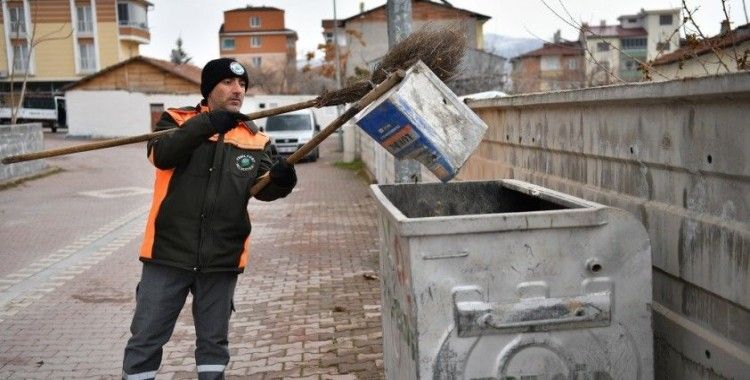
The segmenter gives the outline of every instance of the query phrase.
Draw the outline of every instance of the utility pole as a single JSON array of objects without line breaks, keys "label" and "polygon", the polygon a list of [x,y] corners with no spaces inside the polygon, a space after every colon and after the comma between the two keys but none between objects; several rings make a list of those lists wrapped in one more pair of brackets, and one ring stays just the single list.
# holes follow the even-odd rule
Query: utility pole
[{"label": "utility pole", "polygon": [[[387,0],[387,25],[389,49],[405,38],[412,32],[412,0]],[[414,183],[421,182],[421,168],[419,162],[410,159],[404,160],[396,159],[394,164],[395,178],[395,183]]]},{"label": "utility pole", "polygon": [[[335,60],[336,68],[335,77],[337,89],[342,89],[340,69],[341,70],[340,62],[339,45],[338,26],[336,0],[333,0],[333,24],[334,22],[333,31],[333,42],[335,54]],[[337,111],[340,115],[340,109],[338,106]]]},{"label": "utility pole", "polygon": [[[333,0],[333,35],[332,40],[335,56],[335,71],[336,89],[338,90],[342,88],[341,75],[341,67],[339,47],[339,32],[337,14],[337,9],[336,0]],[[337,131],[337,135],[339,139],[339,143],[338,146],[340,151],[344,152],[351,151],[352,148],[346,146],[347,137],[352,137],[347,135],[351,135],[353,131],[346,131],[346,128],[342,128]],[[336,105],[336,113],[337,117],[341,115],[342,111],[342,105]],[[345,153],[345,162],[350,162],[354,159]]]}]

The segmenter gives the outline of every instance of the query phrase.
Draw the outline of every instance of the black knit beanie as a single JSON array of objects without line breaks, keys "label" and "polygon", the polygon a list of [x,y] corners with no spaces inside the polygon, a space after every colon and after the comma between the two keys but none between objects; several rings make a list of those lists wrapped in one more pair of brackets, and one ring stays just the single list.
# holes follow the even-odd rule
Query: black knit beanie
[{"label": "black knit beanie", "polygon": [[218,83],[224,79],[227,78],[237,77],[245,80],[245,91],[247,91],[247,86],[249,79],[246,69],[238,62],[231,58],[220,58],[208,62],[202,70],[201,79],[201,93],[204,99],[207,99],[209,94]]}]

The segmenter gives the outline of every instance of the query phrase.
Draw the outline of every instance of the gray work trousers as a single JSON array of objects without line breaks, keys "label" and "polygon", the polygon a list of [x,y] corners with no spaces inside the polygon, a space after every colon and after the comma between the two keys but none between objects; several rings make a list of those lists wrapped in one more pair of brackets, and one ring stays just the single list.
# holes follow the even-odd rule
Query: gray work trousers
[{"label": "gray work trousers", "polygon": [[123,362],[123,379],[132,380],[140,380],[153,379],[161,363],[163,347],[171,337],[179,314],[189,292],[193,294],[192,310],[197,338],[196,342],[195,357],[199,380],[224,379],[224,370],[229,360],[228,339],[229,321],[233,306],[232,301],[237,279],[237,272],[198,273],[153,263],[144,263],[141,278],[136,291],[136,308],[131,327],[132,336],[126,345]]}]

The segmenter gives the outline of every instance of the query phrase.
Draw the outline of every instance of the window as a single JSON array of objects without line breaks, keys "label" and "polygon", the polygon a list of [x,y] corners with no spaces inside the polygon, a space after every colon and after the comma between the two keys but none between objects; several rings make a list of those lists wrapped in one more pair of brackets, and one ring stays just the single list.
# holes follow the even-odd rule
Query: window
[{"label": "window", "polygon": [[627,38],[621,40],[621,45],[623,50],[645,50],[647,46],[647,38]]},{"label": "window", "polygon": [[666,42],[657,42],[657,43],[656,47],[659,52],[669,51],[671,47],[670,46],[670,42],[668,41],[664,41]]},{"label": "window", "polygon": [[76,5],[77,25],[77,33],[92,33],[93,29],[92,10],[90,5]]},{"label": "window", "polygon": [[93,42],[79,42],[80,71],[85,73],[86,72],[92,72],[96,71],[96,62],[95,51]]},{"label": "window", "polygon": [[10,21],[10,31],[11,35],[25,35],[26,31],[25,18],[23,7],[13,6],[15,7],[9,7]]},{"label": "window", "polygon": [[567,65],[569,70],[576,70],[578,67],[578,62],[576,58],[568,58],[567,61]]},{"label": "window", "polygon": [[610,50],[610,44],[607,42],[600,42],[598,43],[597,44],[597,51],[601,52]]},{"label": "window", "polygon": [[628,18],[627,21],[629,23],[635,23],[637,22],[637,18]]},{"label": "window", "polygon": [[541,71],[547,71],[560,70],[560,56],[542,56],[541,58],[540,67]]},{"label": "window", "polygon": [[29,51],[28,46],[24,41],[24,43],[13,45],[13,68],[14,72],[26,72],[29,67],[28,57]]},{"label": "window", "polygon": [[660,25],[672,25],[673,21],[673,16],[671,15],[660,15],[659,18]]},{"label": "window", "polygon": [[251,46],[254,47],[260,47],[261,45],[261,37],[259,36],[252,36],[251,39]]},{"label": "window", "polygon": [[127,2],[118,2],[117,6],[118,18],[118,22],[120,26],[125,26],[146,29],[148,28],[147,19],[147,11],[145,6],[138,4]]},{"label": "window", "polygon": [[250,26],[253,28],[257,28],[261,27],[261,21],[259,16],[252,16],[250,19]]},{"label": "window", "polygon": [[624,66],[624,70],[629,71],[635,71],[638,69],[639,65],[635,60],[630,59],[623,61]]},{"label": "window", "polygon": [[326,44],[330,44],[333,43],[333,33],[331,32],[325,32],[324,35],[325,40]]},{"label": "window", "polygon": [[224,38],[222,39],[221,48],[223,50],[231,50],[235,49],[235,40],[232,38]]},{"label": "window", "polygon": [[263,58],[255,56],[257,57],[252,57],[252,62],[253,66],[258,67],[260,67],[262,63],[262,59]]}]

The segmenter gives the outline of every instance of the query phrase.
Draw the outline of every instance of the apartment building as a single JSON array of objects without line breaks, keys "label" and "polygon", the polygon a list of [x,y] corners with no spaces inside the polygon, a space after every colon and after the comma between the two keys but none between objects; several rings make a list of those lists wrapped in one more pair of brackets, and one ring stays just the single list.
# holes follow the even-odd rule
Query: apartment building
[{"label": "apartment building", "polygon": [[[467,50],[461,65],[464,69],[457,77],[447,82],[448,86],[459,95],[477,92],[503,90],[505,81],[505,67],[507,59],[498,55],[484,51],[484,41],[483,24],[491,17],[468,10],[454,7],[447,1],[412,0],[412,29],[417,30],[426,24],[438,27],[458,25],[467,37],[468,43]],[[363,70],[372,71],[388,50],[387,11],[385,4],[369,10],[364,9],[363,3],[360,3],[360,13],[342,20],[322,20],[323,34],[326,44],[333,46],[333,40],[337,40],[343,77],[349,77]],[[333,55],[329,53],[327,59],[331,59]],[[334,29],[337,35],[334,39]]]},{"label": "apartment building", "polygon": [[585,86],[584,57],[584,51],[579,41],[566,41],[560,38],[559,30],[555,35],[553,42],[544,44],[541,48],[531,51],[511,59],[512,69],[511,76],[514,93],[522,93],[552,91],[556,90],[580,88]]},{"label": "apartment building", "polygon": [[20,83],[28,73],[27,92],[24,108],[54,108],[54,95],[61,95],[60,88],[96,71],[138,55],[140,45],[150,42],[147,13],[152,3],[142,0],[2,0],[0,38],[4,43],[4,49],[0,49],[0,101],[7,106],[11,80],[16,91],[20,91]]},{"label": "apartment building", "polygon": [[[380,59],[388,50],[387,14],[385,4],[369,10],[360,9],[360,13],[338,21],[335,29],[333,20],[322,20],[323,33],[326,43],[332,43],[334,39],[334,28],[338,33],[337,40],[339,45],[340,53],[346,56],[345,75],[349,76],[353,75],[357,67],[371,70]],[[447,2],[435,2],[427,0],[414,0],[412,6],[412,29],[416,30],[427,23],[439,26],[451,25],[459,23],[468,39],[470,49],[482,50],[484,46],[483,25],[491,17],[463,9],[454,7]]]},{"label": "apartment building", "polygon": [[603,21],[597,26],[590,26],[584,23],[581,31],[580,39],[586,51],[586,71],[588,85],[598,85],[621,81],[640,81],[643,74],[638,70],[639,62],[644,62],[652,60],[663,54],[667,54],[679,48],[680,8],[662,10],[642,10],[637,14],[619,16],[619,25],[608,25]]},{"label": "apartment building", "polygon": [[297,32],[285,27],[285,11],[281,9],[272,7],[256,7],[249,6],[245,7],[224,11],[224,21],[219,31],[220,57],[232,57],[243,63],[252,71],[258,73],[252,81],[256,87],[263,87],[258,91],[267,92],[288,92],[290,80],[296,68],[296,50]]}]

